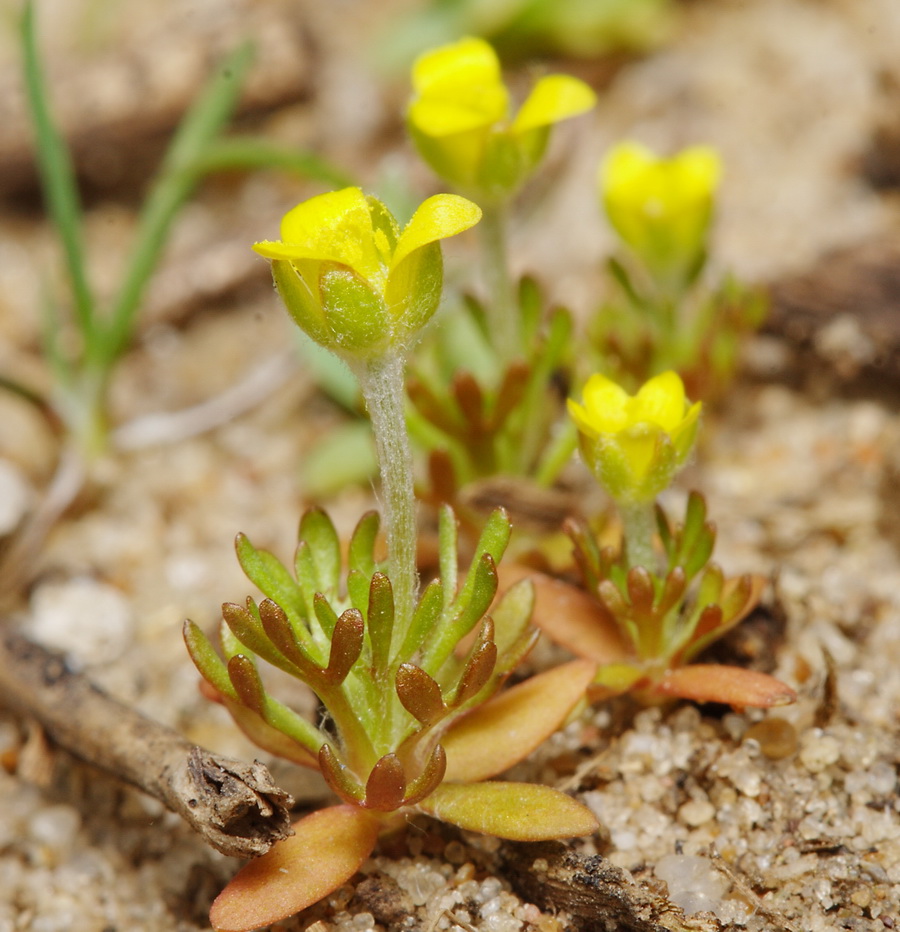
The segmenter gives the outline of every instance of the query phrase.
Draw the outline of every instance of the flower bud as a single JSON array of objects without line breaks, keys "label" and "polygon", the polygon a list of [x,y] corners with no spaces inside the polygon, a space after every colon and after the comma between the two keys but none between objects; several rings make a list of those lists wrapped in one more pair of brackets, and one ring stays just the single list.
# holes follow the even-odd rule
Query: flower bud
[{"label": "flower bud", "polygon": [[682,381],[675,372],[669,371],[650,379],[633,397],[603,375],[594,374],[583,389],[583,405],[569,399],[568,408],[579,429],[581,450],[586,462],[613,498],[622,503],[650,502],[669,485],[690,454],[696,437],[701,402],[691,405],[686,398]]},{"label": "flower bud", "polygon": [[586,83],[564,74],[541,77],[515,117],[511,117],[509,93],[502,80],[500,64],[494,49],[484,40],[472,37],[425,52],[413,65],[412,78],[415,95],[407,113],[409,131],[422,157],[439,176],[485,202],[508,197],[534,169],[546,150],[552,125],[591,109],[597,99]]},{"label": "flower bud", "polygon": [[312,339],[345,358],[370,359],[409,345],[439,307],[442,285],[442,255],[439,241],[467,230],[481,219],[481,211],[476,205],[458,195],[440,194],[425,200],[402,232],[385,205],[356,188],[348,188],[306,200],[283,216],[280,241],[255,243],[254,250],[272,261],[273,276],[278,291],[293,319]]},{"label": "flower bud", "polygon": [[721,176],[721,162],[716,152],[708,146],[696,146],[685,149],[669,159],[659,158],[650,150],[636,142],[623,142],[610,151],[600,166],[599,183],[603,205],[610,223],[626,245],[637,255],[657,282],[665,288],[682,288],[692,281],[703,265],[715,194]]}]

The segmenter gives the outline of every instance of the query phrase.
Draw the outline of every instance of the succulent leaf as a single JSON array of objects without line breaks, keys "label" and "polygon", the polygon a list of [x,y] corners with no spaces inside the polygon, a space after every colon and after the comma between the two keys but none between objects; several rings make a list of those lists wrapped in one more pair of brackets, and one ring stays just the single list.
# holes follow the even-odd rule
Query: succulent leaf
[{"label": "succulent leaf", "polygon": [[328,596],[336,594],[339,583],[341,566],[341,557],[340,542],[332,521],[321,508],[310,508],[304,513],[300,523],[298,538],[307,544],[317,572],[317,581],[316,590]]},{"label": "succulent leaf", "polygon": [[211,909],[210,920],[217,932],[247,932],[282,920],[317,902],[348,881],[368,857],[375,845],[380,828],[378,819],[355,806],[341,805],[320,810],[295,823],[293,836],[278,843],[265,855],[248,863],[218,896]]},{"label": "succulent leaf", "polygon": [[406,710],[423,725],[429,726],[435,724],[447,713],[440,687],[432,677],[419,667],[410,663],[402,663],[398,669],[396,677],[396,689],[399,699]]},{"label": "succulent leaf", "polygon": [[586,690],[594,675],[595,664],[585,660],[575,660],[537,675],[499,694],[468,712],[452,724],[441,740],[448,757],[446,780],[473,782],[488,779],[506,770],[523,759],[560,727],[573,710],[583,699]]},{"label": "succulent leaf", "polygon": [[394,811],[403,804],[406,788],[406,777],[403,765],[395,753],[390,753],[380,758],[373,767],[367,780],[363,805],[366,809],[385,812]]},{"label": "succulent leaf", "polygon": [[536,841],[590,835],[599,829],[598,821],[586,807],[559,791],[543,785],[494,781],[468,784],[441,783],[434,792],[419,803],[418,807],[427,813],[465,829],[517,841]]}]

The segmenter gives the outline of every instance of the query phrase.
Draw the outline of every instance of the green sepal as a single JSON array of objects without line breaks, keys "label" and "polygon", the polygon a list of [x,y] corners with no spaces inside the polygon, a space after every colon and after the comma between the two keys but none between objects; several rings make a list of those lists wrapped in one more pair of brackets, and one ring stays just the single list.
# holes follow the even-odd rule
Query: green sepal
[{"label": "green sepal", "polygon": [[384,300],[395,321],[394,336],[405,344],[418,333],[436,312],[440,303],[443,280],[443,261],[440,243],[435,241],[424,245],[409,253],[390,273],[386,286]]},{"label": "green sepal", "polygon": [[277,291],[290,315],[301,330],[317,343],[331,350],[335,349],[334,336],[325,318],[319,297],[317,279],[319,262],[309,260],[293,262],[281,259],[274,259],[271,264],[273,278]]},{"label": "green sepal", "polygon": [[389,343],[392,327],[392,322],[383,298],[374,292],[370,284],[353,270],[336,262],[321,262],[319,274],[319,289],[327,325],[331,333],[329,346],[340,354],[350,354],[355,357],[380,354]]}]

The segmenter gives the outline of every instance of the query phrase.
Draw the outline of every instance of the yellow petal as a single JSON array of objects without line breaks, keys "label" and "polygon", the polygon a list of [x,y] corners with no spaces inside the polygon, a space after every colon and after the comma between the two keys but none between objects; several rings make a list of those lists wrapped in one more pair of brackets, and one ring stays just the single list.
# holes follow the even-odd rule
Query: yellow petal
[{"label": "yellow petal", "polygon": [[583,399],[587,417],[596,433],[615,433],[623,429],[627,423],[627,405],[630,398],[627,392],[614,382],[598,372],[589,378],[583,389]]},{"label": "yellow petal", "polygon": [[669,433],[679,426],[685,417],[685,395],[683,383],[678,374],[670,370],[651,379],[642,386],[635,397],[630,420],[634,423],[645,422],[659,426]]},{"label": "yellow petal", "polygon": [[596,102],[596,96],[591,88],[581,80],[567,75],[552,75],[540,79],[522,106],[513,123],[513,131],[523,132],[555,123],[578,115],[592,108]]},{"label": "yellow petal", "polygon": [[502,81],[499,62],[492,47],[481,39],[467,38],[424,54],[413,65],[413,84],[417,96],[408,109],[408,117],[412,125],[425,135],[439,137],[480,129],[486,129],[506,117],[508,109],[508,93]]},{"label": "yellow petal", "polygon": [[420,205],[399,238],[391,266],[392,271],[414,251],[430,243],[456,235],[468,229],[478,223],[482,215],[481,210],[476,204],[460,196],[448,194],[439,194],[429,198]]},{"label": "yellow petal", "polygon": [[648,170],[658,161],[655,154],[644,145],[631,141],[626,141],[613,147],[601,163],[599,174],[601,188],[607,197],[622,191],[634,190]]},{"label": "yellow petal", "polygon": [[369,205],[361,189],[352,187],[316,196],[301,203],[285,215],[281,223],[282,250],[274,250],[272,243],[258,244],[267,247],[265,252],[258,248],[258,252],[271,258],[313,259],[338,262],[349,267],[378,288],[382,289],[386,271],[377,248]]},{"label": "yellow petal", "polygon": [[495,51],[488,42],[476,37],[467,37],[424,53],[413,63],[412,74],[413,87],[417,94],[426,94],[438,88],[499,84],[501,80],[500,64]]}]

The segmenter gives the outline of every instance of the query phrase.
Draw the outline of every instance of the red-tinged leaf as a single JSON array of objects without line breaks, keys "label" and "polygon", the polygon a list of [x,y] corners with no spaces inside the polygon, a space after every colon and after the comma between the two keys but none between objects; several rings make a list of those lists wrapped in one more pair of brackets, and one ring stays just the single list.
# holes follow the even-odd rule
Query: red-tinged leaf
[{"label": "red-tinged leaf", "polygon": [[465,829],[517,841],[538,841],[591,835],[598,830],[599,825],[593,814],[583,805],[560,791],[543,785],[497,781],[467,784],[444,783],[417,805],[419,809],[437,818]]},{"label": "red-tinged leaf", "polygon": [[349,880],[371,853],[379,833],[380,823],[377,818],[354,806],[342,805],[320,810],[295,823],[293,836],[277,843],[267,854],[247,864],[216,898],[210,912],[210,921],[216,932],[248,932],[287,918],[317,902]]},{"label": "red-tinged leaf", "polygon": [[559,728],[584,694],[595,673],[595,663],[578,659],[533,677],[500,694],[468,713],[452,725],[441,740],[448,759],[445,781],[476,781],[486,779],[504,771],[524,758]]},{"label": "red-tinged leaf", "polygon": [[690,699],[699,702],[716,702],[739,707],[755,707],[766,708],[791,704],[797,697],[793,689],[768,674],[731,666],[706,664],[696,664],[670,671],[658,682],[650,687],[650,691],[659,696]]},{"label": "red-tinged leaf", "polygon": [[512,565],[508,567],[500,565],[501,589],[505,590],[522,578],[530,578],[535,585],[535,607],[531,622],[544,631],[553,640],[578,655],[601,664],[626,660],[630,654],[614,620],[598,600],[577,587],[522,566]]}]

